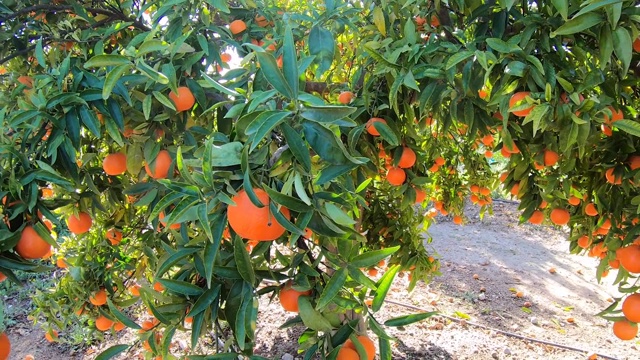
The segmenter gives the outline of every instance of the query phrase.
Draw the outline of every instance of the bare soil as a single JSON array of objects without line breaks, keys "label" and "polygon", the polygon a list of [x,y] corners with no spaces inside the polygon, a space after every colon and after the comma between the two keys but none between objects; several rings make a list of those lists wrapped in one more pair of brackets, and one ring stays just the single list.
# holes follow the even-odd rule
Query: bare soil
[{"label": "bare soil", "polygon": [[[589,257],[570,255],[567,234],[561,230],[546,226],[518,225],[517,203],[495,202],[493,214],[480,219],[476,208],[467,208],[465,225],[455,225],[446,218],[442,218],[424,235],[434,238],[429,245],[439,254],[442,262],[442,275],[430,284],[420,283],[410,294],[406,291],[408,279],[399,278],[388,296],[389,301],[377,315],[379,321],[416,312],[416,308],[428,311],[439,311],[439,315],[401,329],[390,328],[389,332],[398,339],[393,345],[393,359],[586,359],[593,354],[612,359],[640,359],[640,340],[622,342],[612,335],[609,322],[594,315],[610,305],[613,298],[620,297],[612,283],[615,278],[615,270],[599,285],[595,279],[596,260]],[[10,360],[21,360],[29,353],[37,359],[92,359],[101,351],[115,344],[135,340],[135,334],[123,332],[120,339],[107,338],[107,342],[81,349],[46,342],[42,331],[24,317],[8,330],[13,346]],[[256,354],[273,359],[297,359],[297,339],[303,329],[295,328],[282,330],[278,327],[292,315],[283,311],[278,304],[264,297],[261,301],[257,335]],[[185,337],[179,336],[172,347],[176,354],[184,353],[188,343]],[[138,350],[119,357],[123,359],[143,359]],[[4,300],[8,306],[25,306],[12,298]],[[539,340],[558,345],[545,344],[527,339]]]}]

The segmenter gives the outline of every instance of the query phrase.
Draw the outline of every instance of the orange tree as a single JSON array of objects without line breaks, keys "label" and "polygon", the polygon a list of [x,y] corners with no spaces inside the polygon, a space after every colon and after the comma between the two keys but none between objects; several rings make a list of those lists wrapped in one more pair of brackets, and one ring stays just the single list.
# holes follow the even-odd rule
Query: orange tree
[{"label": "orange tree", "polygon": [[[298,313],[286,325],[301,324],[307,328],[299,340],[304,358],[354,359],[391,358],[390,341],[384,326],[400,326],[431,316],[431,312],[379,322],[376,316],[396,275],[410,272],[410,287],[437,274],[439,262],[420,235],[438,212],[463,225],[465,200],[490,211],[492,191],[501,186],[520,200],[521,220],[570,227],[569,251],[601,258],[597,278],[616,268],[619,288],[626,295],[600,314],[614,321],[613,332],[622,339],[635,338],[640,317],[637,278],[640,268],[638,166],[638,93],[640,8],[632,1],[466,1],[451,2],[237,1],[61,1],[5,1],[0,7],[0,125],[0,199],[4,221],[0,226],[0,273],[16,283],[15,270],[48,271],[47,262],[32,261],[49,256],[63,271],[55,290],[33,297],[50,337],[80,319],[100,331],[117,331],[125,327],[141,329],[139,343],[113,346],[104,356],[110,356],[141,344],[151,354],[167,356],[174,331],[189,328],[193,348],[204,335],[212,332],[225,341],[217,352],[252,354],[259,296],[277,297],[286,310]],[[132,310],[143,306],[154,318],[139,325],[131,319]],[[494,153],[508,160],[505,170],[492,168]],[[383,264],[389,265],[380,277],[364,271]],[[378,335],[378,351],[370,341],[368,330]]]}]

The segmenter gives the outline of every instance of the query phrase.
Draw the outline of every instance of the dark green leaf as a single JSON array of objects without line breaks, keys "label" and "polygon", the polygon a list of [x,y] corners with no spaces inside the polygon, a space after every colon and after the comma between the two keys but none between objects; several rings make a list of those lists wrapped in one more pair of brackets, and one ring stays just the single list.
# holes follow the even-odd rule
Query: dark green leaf
[{"label": "dark green leaf", "polygon": [[296,97],[289,85],[283,74],[277,65],[276,60],[270,52],[256,52],[256,56],[259,62],[264,75],[267,81],[279,92],[284,96],[290,99]]},{"label": "dark green leaf", "polygon": [[400,268],[399,264],[398,265],[391,266],[379,281],[378,284],[378,288],[375,293],[372,303],[372,310],[375,312],[379,311],[383,303],[396,275]]},{"label": "dark green leaf", "polygon": [[318,300],[316,308],[319,310],[321,310],[331,303],[332,301],[338,294],[342,289],[347,278],[347,268],[343,267],[335,272],[331,277],[327,283],[323,291]]},{"label": "dark green leaf", "polygon": [[384,324],[386,326],[390,326],[395,327],[404,326],[426,319],[437,314],[439,312],[428,312],[426,313],[412,314],[398,317],[387,320]]},{"label": "dark green leaf", "polygon": [[123,352],[128,349],[129,349],[130,345],[113,345],[98,355],[95,359],[96,360],[108,360],[113,358],[117,355]]},{"label": "dark green leaf", "polygon": [[355,267],[361,268],[365,268],[370,267],[376,264],[381,260],[386,258],[397,251],[400,247],[398,246],[388,248],[366,252],[355,257],[349,261],[349,264]]},{"label": "dark green leaf", "polygon": [[88,69],[91,68],[96,68],[122,65],[129,64],[131,65],[133,63],[126,57],[121,55],[110,54],[106,55],[97,55],[91,58],[84,64],[84,68]]}]

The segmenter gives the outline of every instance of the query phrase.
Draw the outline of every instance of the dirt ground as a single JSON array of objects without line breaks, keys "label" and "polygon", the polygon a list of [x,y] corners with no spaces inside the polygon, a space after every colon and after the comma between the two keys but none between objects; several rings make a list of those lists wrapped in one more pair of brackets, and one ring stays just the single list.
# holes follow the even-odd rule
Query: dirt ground
[{"label": "dirt ground", "polygon": [[[415,312],[416,308],[428,311],[439,310],[440,315],[400,329],[388,329],[399,340],[393,344],[393,359],[586,359],[593,354],[599,354],[599,358],[624,359],[640,359],[640,340],[622,343],[611,334],[610,323],[594,315],[610,305],[611,299],[619,295],[612,283],[615,278],[615,270],[599,285],[595,279],[596,260],[588,257],[569,255],[565,232],[553,228],[517,223],[517,204],[496,201],[493,215],[480,220],[476,209],[468,208],[467,221],[463,226],[455,225],[444,217],[428,230],[434,241],[429,245],[441,255],[443,275],[430,284],[419,284],[411,294],[406,291],[408,283],[406,278],[398,279],[378,317],[380,321]],[[120,335],[122,339],[110,339],[101,345],[82,349],[74,349],[45,342],[42,331],[32,326],[26,318],[8,330],[13,346],[11,360],[21,360],[29,353],[37,359],[93,359],[103,348],[135,338],[132,333]],[[269,304],[268,299],[261,299],[257,338],[256,354],[272,359],[297,359],[297,339],[302,329],[279,330],[279,325],[292,316],[282,311],[279,304]],[[188,341],[178,338],[172,349],[185,349]],[[119,357],[123,359],[141,358],[135,352]],[[536,339],[559,345],[544,344],[522,338]],[[12,299],[5,299],[8,305]]]}]

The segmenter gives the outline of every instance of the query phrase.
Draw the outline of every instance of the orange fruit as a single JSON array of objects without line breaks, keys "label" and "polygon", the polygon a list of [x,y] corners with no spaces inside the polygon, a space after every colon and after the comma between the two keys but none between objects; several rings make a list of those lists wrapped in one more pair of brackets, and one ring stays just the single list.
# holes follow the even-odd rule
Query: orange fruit
[{"label": "orange fruit", "polygon": [[[42,197],[45,198],[49,198],[53,196],[54,194],[54,193],[53,189],[49,188],[42,188]],[[633,168],[632,169],[633,171]]]},{"label": "orange fruit", "polygon": [[237,35],[243,32],[247,29],[246,23],[244,21],[240,20],[233,20],[229,25],[230,32],[234,35]]},{"label": "orange fruit", "polygon": [[160,282],[156,281],[153,285],[154,290],[161,292],[165,290],[165,288]]},{"label": "orange fruit", "polygon": [[569,222],[570,218],[570,213],[565,209],[560,208],[556,208],[551,211],[550,218],[553,223],[560,226],[565,225]]},{"label": "orange fruit", "polygon": [[517,196],[519,192],[519,182],[516,182],[512,187],[510,190],[510,194],[514,196]]},{"label": "orange fruit", "polygon": [[591,244],[591,241],[589,237],[590,236],[584,235],[580,237],[577,242],[578,246],[584,249],[588,249]]},{"label": "orange fruit", "polygon": [[27,226],[22,230],[20,239],[15,247],[15,251],[24,259],[39,259],[45,257],[51,249],[51,245],[42,239],[34,229],[30,226]]},{"label": "orange fruit", "polygon": [[552,150],[546,149],[544,152],[544,162],[545,166],[554,166],[557,162],[559,158],[559,156],[556,152]]},{"label": "orange fruit", "polygon": [[400,168],[396,167],[390,167],[387,172],[386,179],[388,183],[395,186],[399,186],[403,184],[406,179],[406,174],[404,170]]},{"label": "orange fruit", "polygon": [[421,203],[425,200],[426,196],[426,192],[424,190],[416,188],[415,190],[416,192],[416,198],[415,203]]},{"label": "orange fruit", "polygon": [[483,88],[478,91],[478,94],[481,99],[486,100],[488,97],[488,92]]},{"label": "orange fruit", "polygon": [[117,245],[121,242],[123,235],[121,231],[115,228],[111,228],[106,232],[106,236],[107,240],[112,244],[110,245]]},{"label": "orange fruit", "polygon": [[493,144],[494,138],[492,134],[488,134],[484,136],[481,141],[486,146],[490,146]]},{"label": "orange fruit", "polygon": [[294,289],[292,281],[288,281],[280,290],[279,295],[279,300],[282,306],[285,311],[294,312],[299,312],[298,303],[298,298],[301,296],[307,296],[311,294],[311,290],[304,291],[302,292]]},{"label": "orange fruit", "polygon": [[620,248],[616,251],[616,258],[620,261],[620,265],[626,270],[631,273],[640,273],[640,245],[631,244],[633,245]]},{"label": "orange fruit", "polygon": [[51,330],[51,331],[46,333],[45,335],[45,339],[49,342],[51,343],[55,341],[58,337],[58,332],[55,330]]},{"label": "orange fruit", "polygon": [[100,331],[107,331],[113,326],[114,322],[106,317],[102,315],[101,315],[95,320],[95,324],[96,328]]},{"label": "orange fruit", "polygon": [[478,196],[479,195],[473,194],[470,197],[470,201],[474,204],[480,203],[479,202],[480,200]]},{"label": "orange fruit", "polygon": [[58,258],[56,261],[56,266],[62,269],[66,268],[69,266],[64,258]]},{"label": "orange fruit", "polygon": [[19,76],[17,79],[17,81],[28,88],[32,88],[33,86],[33,78],[32,78],[29,76],[22,75],[24,76]]},{"label": "orange fruit", "polygon": [[94,294],[94,295],[89,298],[90,303],[97,306],[101,306],[107,303],[107,294],[105,289],[101,289]]},{"label": "orange fruit", "polygon": [[0,273],[0,283],[6,280],[7,277],[1,272]]},{"label": "orange fruit", "polygon": [[229,62],[232,58],[230,54],[226,53],[222,53],[221,55],[220,53],[221,62],[225,63]]},{"label": "orange fruit", "polygon": [[568,203],[573,206],[578,206],[580,204],[581,200],[581,199],[575,196],[571,196],[568,200]]},{"label": "orange fruit", "polygon": [[137,296],[136,297],[140,296],[139,288],[140,290],[141,286],[137,284],[135,284],[128,288],[129,293],[133,296]]},{"label": "orange fruit", "polygon": [[615,336],[622,340],[631,340],[635,338],[638,332],[638,325],[632,323],[627,320],[620,320],[613,323],[613,332]]},{"label": "orange fruit", "polygon": [[10,357],[9,356],[11,348],[11,344],[9,339],[7,335],[4,332],[0,334],[0,360],[6,360]]},{"label": "orange fruit", "polygon": [[360,358],[356,350],[343,346],[338,352],[336,359],[337,360],[360,360]]},{"label": "orange fruit", "polygon": [[[374,343],[368,336],[364,335],[360,335],[356,337],[360,343],[364,348],[367,355],[367,360],[373,360],[376,354],[376,348]],[[352,339],[347,339],[344,344],[343,348],[347,348],[352,349],[357,352],[355,344],[350,340]]]},{"label": "orange fruit", "polygon": [[453,218],[453,223],[459,225],[461,225],[463,222],[463,218],[461,216],[457,215],[456,214]]},{"label": "orange fruit", "polygon": [[119,152],[110,154],[105,157],[103,161],[103,169],[107,175],[122,175],[127,170],[126,161],[127,163],[126,154]]},{"label": "orange fruit", "polygon": [[630,321],[636,323],[640,323],[640,293],[636,293],[627,297],[624,301],[622,305],[622,311],[625,317]]},{"label": "orange fruit", "polygon": [[530,217],[528,221],[533,224],[534,224],[538,225],[543,223],[544,219],[544,214],[542,211],[536,210],[535,210]]},{"label": "orange fruit", "polygon": [[195,103],[195,98],[193,94],[189,88],[185,86],[177,87],[177,94],[172,91],[169,93],[169,97],[175,105],[177,113],[191,109]]},{"label": "orange fruit", "polygon": [[403,168],[409,168],[413,166],[415,164],[416,160],[416,155],[414,151],[410,148],[405,146],[403,148],[401,157],[398,163],[398,167]]},{"label": "orange fruit", "polygon": [[633,155],[628,158],[628,160],[630,168],[632,171],[637,169],[640,168],[640,156],[638,155]]},{"label": "orange fruit", "polygon": [[345,105],[349,104],[352,100],[354,96],[354,94],[350,91],[344,91],[340,93],[338,97],[338,102]]},{"label": "orange fruit", "polygon": [[154,179],[165,179],[168,175],[172,160],[171,156],[167,150],[160,150],[156,158],[152,163],[154,166],[154,171],[152,171],[149,164],[145,164],[145,170],[148,175]]},{"label": "orange fruit", "polygon": [[116,322],[113,326],[113,330],[115,330],[117,332],[121,331],[127,327],[122,323],[120,322]]},{"label": "orange fruit", "polygon": [[263,15],[257,14],[256,15],[254,18],[255,23],[259,26],[261,27],[265,27],[269,25],[269,21]]},{"label": "orange fruit", "polygon": [[622,177],[618,175],[617,177],[614,173],[614,169],[616,168],[609,168],[605,173],[605,177],[607,181],[611,184],[616,185],[620,185],[622,182]]},{"label": "orange fruit", "polygon": [[480,189],[480,187],[479,186],[474,184],[470,186],[470,191],[473,193],[479,193]]},{"label": "orange fruit", "polygon": [[586,215],[591,216],[597,216],[598,214],[598,212],[594,204],[592,203],[588,203],[585,207],[584,211]]},{"label": "orange fruit", "polygon": [[613,131],[612,131],[611,127],[610,127],[606,125],[602,124],[601,126],[601,130],[605,136],[611,136],[613,135]]},{"label": "orange fruit", "polygon": [[485,157],[488,158],[492,158],[493,156],[493,152],[490,150],[486,150],[484,154]]},{"label": "orange fruit", "polygon": [[433,15],[430,20],[430,24],[432,27],[436,27],[440,26],[440,22],[436,15]]},{"label": "orange fruit", "polygon": [[545,209],[547,207],[548,203],[544,200],[542,200],[540,205],[539,206],[540,209]]},{"label": "orange fruit", "polygon": [[[265,207],[259,208],[253,204],[245,190],[238,191],[238,194],[232,197],[235,205],[229,205],[227,209],[227,213],[229,225],[240,237],[250,240],[263,241],[271,241],[280,237],[285,231],[284,227],[278,223],[272,214],[269,205],[270,199],[267,193],[261,189],[254,189],[255,195]],[[280,212],[285,218],[290,219],[290,210],[285,207],[281,207]]]},{"label": "orange fruit", "polygon": [[370,276],[374,277],[378,275],[378,270],[374,268],[370,268],[368,271],[369,276]]},{"label": "orange fruit", "polygon": [[380,134],[373,124],[377,122],[386,124],[387,123],[384,119],[376,117],[371,117],[367,122],[365,126],[366,131],[371,135],[375,136],[379,136]]},{"label": "orange fruit", "polygon": [[608,106],[608,108],[611,112],[612,114],[611,119],[605,112],[603,116],[605,124],[609,125],[614,122],[624,119],[624,114],[621,110],[617,110],[613,107],[612,106]]},{"label": "orange fruit", "polygon": [[[160,223],[163,227],[166,227],[167,223],[168,222],[162,220],[166,217],[165,216],[164,211],[163,211],[159,214],[158,218]],[[180,229],[181,225],[180,223],[173,223],[168,227],[171,229],[176,230]]]},{"label": "orange fruit", "polygon": [[635,52],[640,52],[640,37],[636,39],[635,39],[632,45]]},{"label": "orange fruit", "polygon": [[[530,92],[516,92],[510,99],[509,104],[509,108],[512,108],[516,106],[522,105],[527,103],[525,98],[530,95]],[[526,117],[532,110],[534,106],[533,105],[529,107],[521,110],[511,111],[515,116],[522,117]]]},{"label": "orange fruit", "polygon": [[68,227],[71,232],[77,235],[82,234],[86,232],[91,228],[92,224],[92,218],[88,213],[84,212],[80,212],[77,216],[73,214],[70,215],[67,222]]}]

